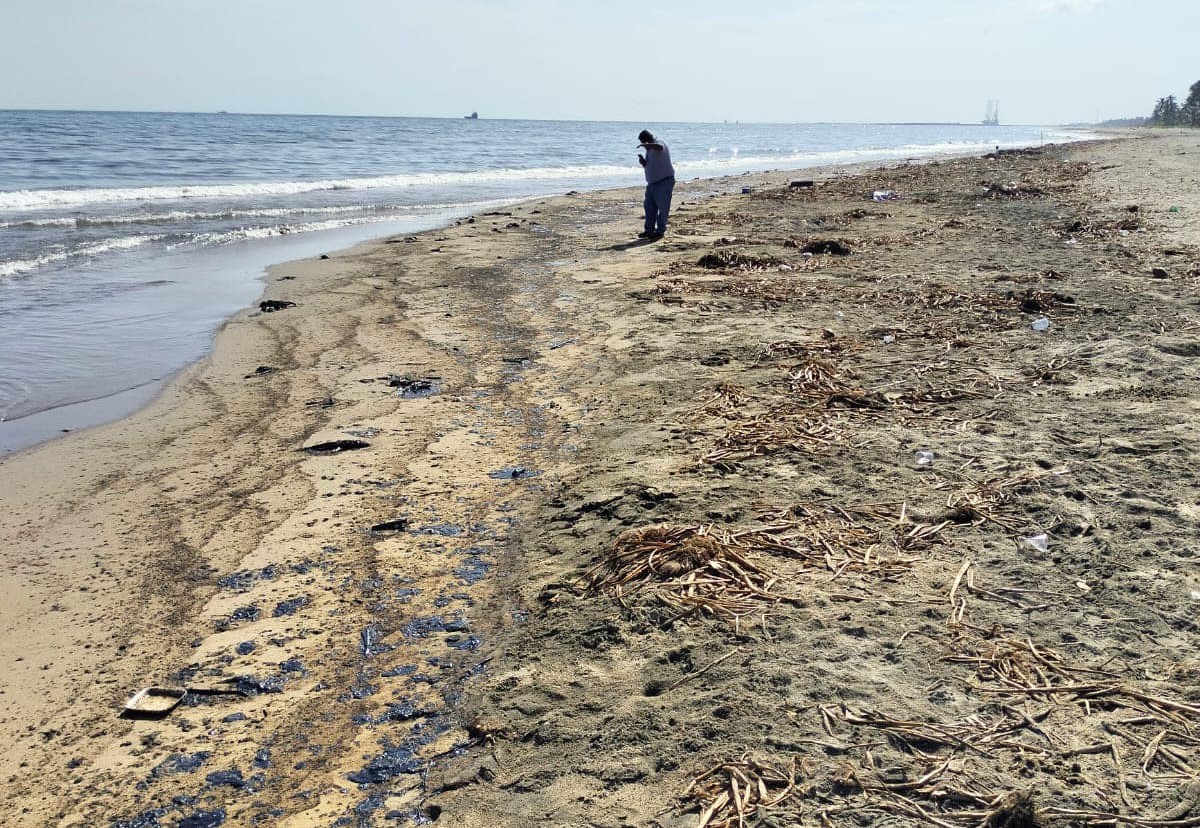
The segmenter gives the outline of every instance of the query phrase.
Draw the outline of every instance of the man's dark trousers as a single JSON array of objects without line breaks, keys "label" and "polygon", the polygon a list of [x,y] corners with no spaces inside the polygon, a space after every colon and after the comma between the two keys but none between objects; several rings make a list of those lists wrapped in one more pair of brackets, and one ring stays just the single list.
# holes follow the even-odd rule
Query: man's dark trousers
[{"label": "man's dark trousers", "polygon": [[675,181],[674,176],[646,186],[644,203],[645,215],[645,224],[644,229],[647,234],[658,235],[663,235],[666,229]]}]

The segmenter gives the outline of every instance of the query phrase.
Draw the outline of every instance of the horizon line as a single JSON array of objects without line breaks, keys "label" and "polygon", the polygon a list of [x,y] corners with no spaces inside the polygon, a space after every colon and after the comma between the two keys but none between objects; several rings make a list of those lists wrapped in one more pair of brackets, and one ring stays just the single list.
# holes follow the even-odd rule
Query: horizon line
[{"label": "horizon line", "polygon": [[[226,110],[86,109],[70,107],[0,107],[0,112],[36,112],[170,115],[216,115],[236,117],[301,117],[324,118],[441,120],[454,121],[523,121],[553,123],[624,123],[633,124],[656,123],[660,124],[749,125],[873,125],[896,126],[994,126],[975,121],[932,120],[897,121],[877,120],[847,121],[831,120],[798,121],[711,120],[666,120],[658,121],[619,119],[494,117],[423,115],[338,114],[294,112],[259,112]],[[1062,127],[1088,125],[1088,122],[1050,123],[1013,123],[1000,123],[999,127]],[[1090,122],[1097,125],[1104,122]]]}]

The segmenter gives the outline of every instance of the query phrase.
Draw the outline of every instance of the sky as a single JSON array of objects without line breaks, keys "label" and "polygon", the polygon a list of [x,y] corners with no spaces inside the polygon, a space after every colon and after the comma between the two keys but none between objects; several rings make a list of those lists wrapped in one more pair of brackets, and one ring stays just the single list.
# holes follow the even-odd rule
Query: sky
[{"label": "sky", "polygon": [[814,122],[979,121],[990,99],[998,99],[1003,123],[1060,124],[1149,114],[1156,99],[1174,93],[1181,101],[1200,76],[1200,2],[1193,0],[641,0],[96,0],[0,0],[0,108],[196,111],[454,117],[478,110],[480,117],[585,120]]}]

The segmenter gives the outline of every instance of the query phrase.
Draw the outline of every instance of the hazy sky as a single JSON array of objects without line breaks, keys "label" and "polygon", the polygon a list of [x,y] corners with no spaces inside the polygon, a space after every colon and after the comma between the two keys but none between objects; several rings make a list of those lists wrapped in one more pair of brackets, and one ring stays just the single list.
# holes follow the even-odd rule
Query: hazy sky
[{"label": "hazy sky", "polygon": [[1158,96],[1183,95],[1200,76],[1200,2],[1196,0],[640,0],[37,0],[0,0],[4,34],[0,57],[0,108],[58,108],[450,116],[478,110],[481,117],[671,121],[978,121],[989,98],[998,98],[1005,123],[1059,123],[1148,114]]}]

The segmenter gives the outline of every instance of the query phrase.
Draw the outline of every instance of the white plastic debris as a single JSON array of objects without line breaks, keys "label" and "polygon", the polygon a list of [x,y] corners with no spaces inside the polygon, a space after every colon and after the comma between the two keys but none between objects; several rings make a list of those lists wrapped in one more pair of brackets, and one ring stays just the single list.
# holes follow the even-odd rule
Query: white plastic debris
[{"label": "white plastic debris", "polygon": [[894,343],[896,339],[894,335],[889,334],[882,337],[882,342],[885,344],[890,344]]},{"label": "white plastic debris", "polygon": [[1031,327],[1034,331],[1043,332],[1047,330],[1051,326],[1051,322],[1047,317],[1042,317],[1035,320],[1031,323]]},{"label": "white plastic debris", "polygon": [[932,464],[935,458],[935,453],[929,449],[919,449],[914,452],[914,459],[917,466],[928,466]]},{"label": "white plastic debris", "polygon": [[1024,539],[1024,542],[1041,552],[1046,552],[1048,549],[1048,537],[1045,533],[1041,533]]}]

